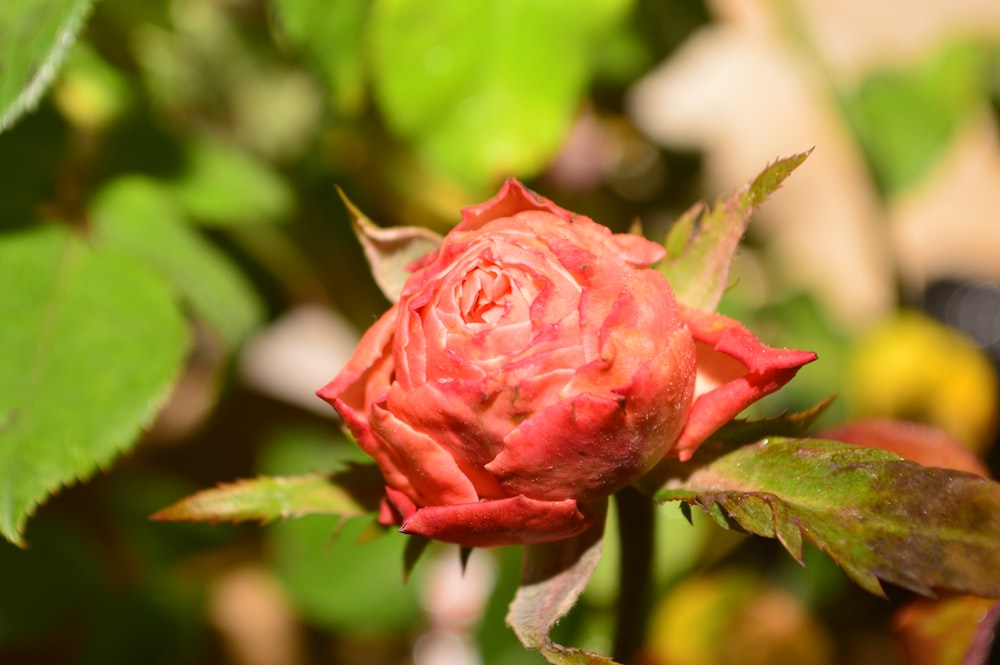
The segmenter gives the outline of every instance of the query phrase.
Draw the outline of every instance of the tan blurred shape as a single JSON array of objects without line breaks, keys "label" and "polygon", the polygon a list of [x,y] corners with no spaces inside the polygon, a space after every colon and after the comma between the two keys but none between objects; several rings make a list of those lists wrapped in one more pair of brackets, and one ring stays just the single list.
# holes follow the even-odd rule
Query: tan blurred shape
[{"label": "tan blurred shape", "polygon": [[936,171],[914,191],[885,204],[880,200],[861,154],[836,103],[836,89],[848,89],[873,69],[910,66],[956,39],[1000,40],[1000,4],[993,0],[958,0],[951,2],[888,0],[873,3],[865,0],[715,0],[709,6],[717,21],[694,34],[679,50],[635,86],[628,107],[638,127],[654,140],[671,147],[704,150],[707,194],[714,197],[736,188],[776,157],[815,146],[815,152],[759,214],[750,231],[762,234],[781,283],[813,292],[839,325],[852,330],[871,322],[894,305],[896,271],[916,290],[937,276],[1000,279],[1000,222],[994,214],[1000,204],[1000,161],[995,122],[986,114],[966,127]]}]

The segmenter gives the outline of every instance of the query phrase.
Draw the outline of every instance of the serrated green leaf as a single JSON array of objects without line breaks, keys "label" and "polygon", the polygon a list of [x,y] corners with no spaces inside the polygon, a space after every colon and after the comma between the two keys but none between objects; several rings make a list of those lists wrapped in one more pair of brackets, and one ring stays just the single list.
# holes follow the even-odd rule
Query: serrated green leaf
[{"label": "serrated green leaf", "polygon": [[370,5],[370,0],[340,0],[332,3],[325,0],[272,0],[280,28],[296,46],[306,52],[319,66],[329,87],[334,107],[342,113],[353,114],[361,110],[365,97],[364,28]]},{"label": "serrated green leaf", "polygon": [[375,281],[390,302],[397,302],[410,273],[409,266],[439,247],[442,241],[442,237],[428,229],[417,227],[402,227],[382,228],[377,226],[349,200],[343,192],[338,188],[339,193],[348,211],[354,231],[360,242],[370,266]]},{"label": "serrated green leaf", "polygon": [[392,131],[411,142],[420,158],[433,169],[471,186],[483,186],[505,176],[527,177],[538,172],[555,154],[567,134],[585,92],[597,50],[631,7],[631,0],[551,0],[542,4],[531,0],[439,1],[430,12],[422,0],[390,0],[374,4],[371,15],[370,40],[375,98]]},{"label": "serrated green leaf", "polygon": [[603,520],[598,520],[590,529],[576,537],[552,543],[525,546],[521,584],[509,609],[507,621],[525,647],[538,650],[547,661],[555,665],[612,665],[614,660],[584,650],[562,646],[553,642],[549,635],[552,628],[573,606],[589,580],[600,559],[603,533]]},{"label": "serrated green leaf", "polygon": [[259,324],[263,317],[263,307],[257,294],[234,264],[186,223],[176,203],[165,189],[155,181],[139,176],[116,179],[98,193],[91,207],[92,237],[97,245],[129,252],[160,271],[192,306],[195,313],[215,331],[230,350],[235,349]]},{"label": "serrated green leaf", "polygon": [[775,438],[733,450],[718,444],[706,445],[687,465],[674,465],[677,475],[655,496],[659,501],[680,500],[701,506],[711,514],[717,511],[746,531],[766,537],[776,537],[800,561],[803,536],[829,555],[855,582],[872,593],[883,594],[879,579],[926,595],[938,588],[990,597],[1000,597],[1000,485],[972,474],[918,465],[883,451],[823,440]]},{"label": "serrated green leaf", "polygon": [[0,7],[0,132],[10,128],[21,115],[33,108],[52,82],[68,51],[85,22],[92,5],[92,0],[5,0]]},{"label": "serrated green leaf", "polygon": [[[153,514],[153,519],[164,521],[225,521],[238,522],[250,520],[265,522],[280,518],[292,518],[310,514],[336,515],[345,518],[359,516],[373,511],[371,488],[351,487],[347,480],[361,477],[357,473],[348,475],[311,474],[295,476],[268,476],[241,480],[197,493]],[[374,491],[380,492],[383,484],[377,472],[366,475],[362,472],[363,477],[369,477],[375,482]]]},{"label": "serrated green leaf", "polygon": [[208,139],[193,141],[187,148],[187,164],[183,174],[169,185],[187,213],[197,222],[211,226],[229,226],[251,224],[267,224],[281,222],[290,215],[294,207],[294,197],[288,184],[267,162],[236,146]]},{"label": "serrated green leaf", "polygon": [[0,236],[0,272],[7,286],[0,293],[0,365],[0,534],[19,545],[25,522],[36,506],[62,487],[86,478],[132,446],[142,427],[150,422],[181,367],[187,345],[187,329],[166,282],[130,257],[111,252],[97,252],[65,229],[54,226]]},{"label": "serrated green leaf", "polygon": [[811,153],[803,152],[774,162],[762,171],[751,183],[728,199],[719,201],[709,209],[701,204],[691,208],[673,225],[664,242],[668,256],[655,266],[666,276],[679,300],[689,306],[708,311],[714,311],[729,284],[730,267],[739,242],[746,229],[752,214]]}]

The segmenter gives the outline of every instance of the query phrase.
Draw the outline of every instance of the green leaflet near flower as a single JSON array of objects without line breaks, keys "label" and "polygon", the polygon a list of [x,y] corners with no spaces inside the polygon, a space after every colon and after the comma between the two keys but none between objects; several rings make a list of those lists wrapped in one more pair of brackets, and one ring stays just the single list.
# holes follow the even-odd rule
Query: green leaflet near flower
[{"label": "green leaflet near flower", "polygon": [[735,320],[678,304],[665,277],[649,266],[663,258],[664,248],[638,236],[617,234],[508,180],[494,199],[464,210],[462,222],[445,237],[439,249],[415,263],[398,302],[371,327],[341,374],[317,393],[336,408],[363,450],[375,459],[388,485],[379,520],[400,525],[403,531],[470,547],[551,542],[578,535],[603,514],[607,497],[645,474],[666,455],[687,459],[704,439],[755,400],[783,386],[815,353],[768,348]]}]

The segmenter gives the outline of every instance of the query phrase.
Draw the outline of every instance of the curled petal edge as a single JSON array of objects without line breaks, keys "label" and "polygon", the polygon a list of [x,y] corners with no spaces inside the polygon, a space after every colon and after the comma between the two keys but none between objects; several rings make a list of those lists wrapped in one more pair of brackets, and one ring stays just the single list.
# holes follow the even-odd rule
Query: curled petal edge
[{"label": "curled petal edge", "polygon": [[[679,311],[695,342],[700,343],[712,354],[723,354],[745,368],[745,372],[728,380],[705,392],[696,395],[684,429],[672,453],[682,461],[688,461],[700,445],[718,429],[755,401],[779,389],[792,379],[802,366],[815,360],[817,356],[814,352],[770,347],[764,344],[739,322],[717,313],[705,312],[679,304]],[[703,360],[699,357],[699,373]]]},{"label": "curled petal edge", "polygon": [[416,507],[406,495],[386,486],[386,495],[379,518],[382,524],[401,524],[400,532],[470,547],[485,547],[538,544],[566,539],[582,533],[604,512],[598,508],[582,508],[575,499],[552,501],[532,499],[522,495],[500,499],[443,506]]},{"label": "curled petal edge", "polygon": [[493,220],[512,216],[520,212],[532,210],[548,212],[569,222],[575,215],[571,212],[566,210],[544,197],[525,187],[517,179],[509,178],[504,183],[499,192],[491,199],[478,205],[467,207],[462,210],[462,221],[452,232],[474,230]]}]

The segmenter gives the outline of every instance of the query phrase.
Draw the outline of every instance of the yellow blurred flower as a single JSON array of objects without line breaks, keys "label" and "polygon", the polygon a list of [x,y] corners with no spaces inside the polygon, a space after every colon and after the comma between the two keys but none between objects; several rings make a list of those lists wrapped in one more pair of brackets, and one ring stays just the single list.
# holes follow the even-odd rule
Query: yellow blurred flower
[{"label": "yellow blurred flower", "polygon": [[965,336],[925,315],[914,311],[904,311],[880,323],[861,338],[853,353],[846,381],[846,397],[853,417],[883,417],[911,420],[937,426],[974,450],[982,451],[995,432],[998,395],[997,377],[985,355]]},{"label": "yellow blurred flower", "polygon": [[738,571],[730,571],[720,574],[688,578],[675,587],[655,608],[651,619],[647,648],[642,662],[660,665],[783,665],[790,662],[799,665],[826,665],[833,662],[833,644],[824,627],[795,596],[777,587],[771,586],[752,574]]}]

